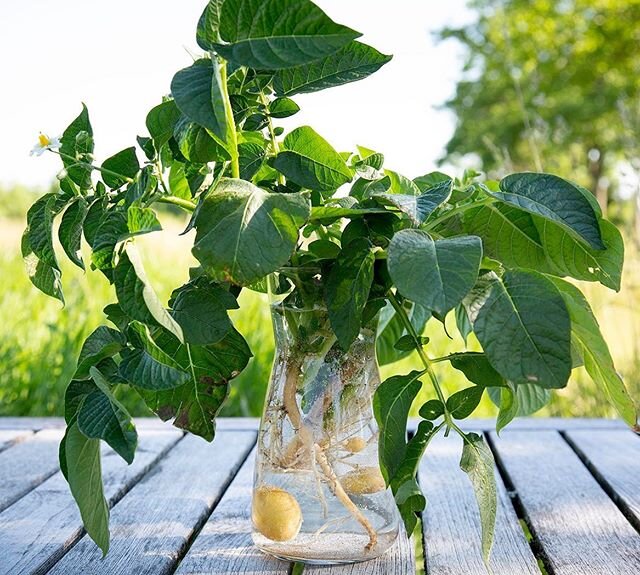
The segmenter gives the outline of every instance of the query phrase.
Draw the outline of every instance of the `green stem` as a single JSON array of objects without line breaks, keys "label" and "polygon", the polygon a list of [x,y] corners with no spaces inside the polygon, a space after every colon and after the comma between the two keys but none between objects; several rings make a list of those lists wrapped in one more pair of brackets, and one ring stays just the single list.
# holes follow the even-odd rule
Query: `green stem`
[{"label": "green stem", "polygon": [[173,196],[161,196],[155,199],[157,202],[170,204],[178,206],[188,211],[193,212],[197,206],[194,203],[188,200],[180,198]]},{"label": "green stem", "polygon": [[487,198],[480,201],[470,203],[455,207],[434,219],[426,222],[422,229],[427,230],[431,230],[441,223],[455,215],[477,207],[490,204],[494,202],[494,198]]},{"label": "green stem", "polygon": [[114,176],[112,177],[120,178],[124,180],[129,183],[133,183],[135,180],[122,174],[120,174],[114,171],[97,166],[87,162],[80,161],[75,158],[74,157],[56,150],[48,150],[58,155],[62,158],[69,160],[74,162],[76,166],[80,166],[85,167],[89,169],[98,171],[104,174]]},{"label": "green stem", "polygon": [[[267,112],[267,124],[271,142],[273,153],[277,155],[279,151],[279,145],[277,141],[272,120],[271,116]],[[259,94],[262,105],[268,110],[268,106],[269,102],[264,94],[261,89]],[[284,184],[284,178],[282,174],[278,174],[278,183],[282,185]]]},{"label": "green stem", "polygon": [[[227,82],[227,70],[226,61],[220,59],[220,73],[222,90],[229,131],[231,160],[231,169],[233,178],[240,178],[239,161],[238,147],[237,132],[234,118],[229,96]],[[216,58],[216,56],[212,54],[212,58]]]}]

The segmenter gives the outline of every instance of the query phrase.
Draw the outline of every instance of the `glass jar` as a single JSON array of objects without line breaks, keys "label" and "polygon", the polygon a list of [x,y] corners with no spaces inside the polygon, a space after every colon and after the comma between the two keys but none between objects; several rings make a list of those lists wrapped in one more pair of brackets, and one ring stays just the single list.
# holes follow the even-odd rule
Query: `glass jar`
[{"label": "glass jar", "polygon": [[314,272],[309,271],[304,283],[293,281],[294,289],[272,298],[272,314],[276,345],[276,353],[259,432],[252,507],[253,541],[263,551],[282,559],[320,564],[357,562],[374,558],[385,552],[394,542],[399,534],[401,521],[390,489],[386,487],[378,465],[378,430],[372,408],[372,395],[380,381],[375,355],[375,318],[364,328],[348,350],[341,350],[330,327],[327,311],[323,307],[308,305],[308,299],[323,302],[316,294],[308,294],[307,305],[300,299],[302,287],[308,290]]}]

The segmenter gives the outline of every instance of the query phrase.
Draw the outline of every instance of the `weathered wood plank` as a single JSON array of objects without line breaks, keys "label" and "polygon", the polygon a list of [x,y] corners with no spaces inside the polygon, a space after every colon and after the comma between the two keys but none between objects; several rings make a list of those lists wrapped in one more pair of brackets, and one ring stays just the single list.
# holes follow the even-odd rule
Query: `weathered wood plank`
[{"label": "weathered wood plank", "polygon": [[[0,430],[30,430],[35,431],[43,429],[65,428],[65,422],[63,418],[59,417],[0,417]],[[251,417],[226,417],[217,419],[216,423],[219,430],[257,430],[259,425],[259,418]],[[147,428],[174,428],[170,422],[164,422],[154,417],[141,417],[135,419],[136,426],[140,429]]]},{"label": "weathered wood plank", "polygon": [[623,511],[635,528],[640,531],[640,490],[638,486],[640,475],[640,438],[631,431],[576,431],[567,432],[566,438],[584,461],[591,472]]},{"label": "weathered wood plank", "polygon": [[[423,516],[424,542],[426,571],[430,575],[486,575],[487,571],[482,559],[480,519],[471,483],[459,466],[463,442],[458,436],[445,438],[441,436],[434,439],[428,447],[419,467],[419,481],[429,504]],[[527,541],[501,478],[496,474],[499,497],[495,540],[490,562],[495,574],[540,575],[537,562]]]},{"label": "weathered wood plank", "polygon": [[276,560],[262,553],[253,545],[251,537],[251,501],[255,450],[249,456],[197,538],[178,568],[176,575],[220,575],[224,574],[271,575],[287,575],[289,571],[289,563]]},{"label": "weathered wood plank", "polygon": [[32,436],[28,439],[9,448],[0,453],[0,511],[4,510],[56,472],[59,468],[57,448],[59,442],[63,435],[61,430],[44,430]]},{"label": "weathered wood plank", "polygon": [[351,564],[330,566],[325,567],[310,565],[305,568],[304,574],[329,575],[414,575],[416,571],[416,563],[412,540],[407,537],[403,531],[394,545],[383,555],[375,559],[364,562]]},{"label": "weathered wood plank", "polygon": [[0,429],[0,451],[4,450],[11,446],[32,436],[33,432],[31,430],[9,429]]},{"label": "weathered wood plank", "polygon": [[221,431],[212,445],[195,436],[186,437],[112,509],[110,518],[111,544],[109,555],[102,560],[102,553],[86,535],[51,571],[51,575],[80,575],[116,573],[120,575],[160,575],[171,573],[194,532],[206,519],[242,463],[255,442],[256,434],[252,432]]},{"label": "weathered wood plank", "polygon": [[10,417],[4,416],[0,418],[0,429],[30,430],[35,431],[43,429],[47,429],[65,427],[64,418],[60,417]]},{"label": "weathered wood plank", "polygon": [[514,486],[536,540],[541,547],[546,561],[555,575],[636,575],[640,570],[640,536],[598,484],[570,447],[556,431],[541,431],[534,433],[519,431],[505,431],[499,439],[492,433],[492,438],[502,464]]},{"label": "weathered wood plank", "polygon": [[[82,535],[81,519],[63,476],[58,472],[13,505],[0,514],[0,562],[2,575],[20,575],[46,572]],[[152,467],[182,436],[179,432],[141,431],[138,450],[134,463],[129,466],[111,450],[103,450],[103,473],[106,497],[112,505]]]},{"label": "weathered wood plank", "polygon": [[[517,418],[509,424],[508,430],[557,430],[561,431],[579,429],[618,429],[623,430],[629,428],[621,420],[613,419],[571,418],[548,418],[525,417],[521,418]],[[476,431],[489,432],[495,430],[495,419],[473,418],[459,422],[459,426],[466,431]],[[417,418],[411,418],[408,427],[411,431],[414,431],[419,421]]]}]

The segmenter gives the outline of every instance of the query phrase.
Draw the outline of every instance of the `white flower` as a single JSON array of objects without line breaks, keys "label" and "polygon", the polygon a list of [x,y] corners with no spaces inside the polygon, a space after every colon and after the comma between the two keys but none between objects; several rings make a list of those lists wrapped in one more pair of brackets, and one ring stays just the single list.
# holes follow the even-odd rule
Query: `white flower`
[{"label": "white flower", "polygon": [[49,150],[56,149],[60,147],[60,139],[56,137],[49,138],[46,134],[40,133],[38,138],[38,142],[31,151],[30,155],[40,156],[45,150]]}]

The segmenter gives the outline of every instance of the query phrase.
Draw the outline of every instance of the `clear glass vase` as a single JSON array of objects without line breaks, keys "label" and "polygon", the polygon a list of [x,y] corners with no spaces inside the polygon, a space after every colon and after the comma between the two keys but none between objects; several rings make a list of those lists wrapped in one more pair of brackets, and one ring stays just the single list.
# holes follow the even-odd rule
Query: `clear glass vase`
[{"label": "clear glass vase", "polygon": [[295,292],[272,299],[272,314],[276,344],[276,353],[259,434],[252,507],[253,541],[262,551],[283,559],[320,564],[357,562],[374,558],[382,554],[393,544],[399,533],[401,520],[392,495],[379,471],[378,456],[378,431],[372,408],[372,395],[380,381],[375,355],[375,317],[346,352],[340,348],[330,328],[327,312],[321,307],[301,306],[300,294]]}]

